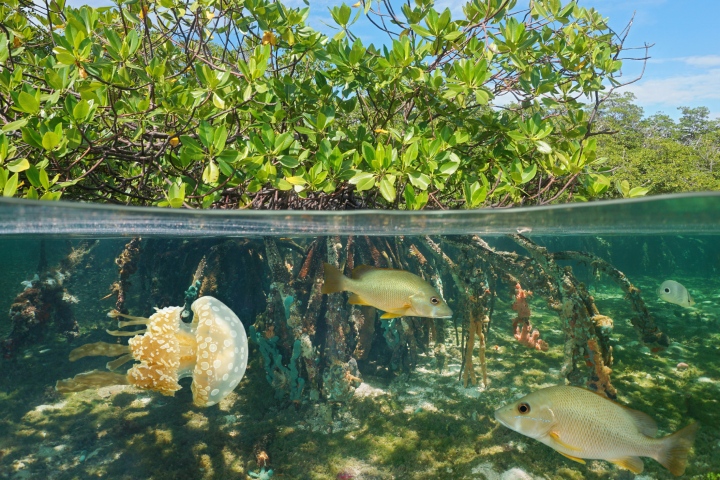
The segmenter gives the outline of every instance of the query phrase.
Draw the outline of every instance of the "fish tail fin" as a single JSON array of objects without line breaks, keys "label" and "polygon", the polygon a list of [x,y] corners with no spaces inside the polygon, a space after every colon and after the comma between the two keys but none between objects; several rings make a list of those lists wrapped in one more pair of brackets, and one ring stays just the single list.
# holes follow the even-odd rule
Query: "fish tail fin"
[{"label": "fish tail fin", "polygon": [[345,290],[344,286],[345,278],[341,271],[336,267],[328,263],[324,263],[324,283],[322,287],[321,292],[325,294],[340,292]]},{"label": "fish tail fin", "polygon": [[662,439],[663,443],[656,460],[669,470],[673,475],[678,476],[682,475],[686,468],[689,451],[693,444],[699,425],[698,423],[693,423],[680,430]]}]

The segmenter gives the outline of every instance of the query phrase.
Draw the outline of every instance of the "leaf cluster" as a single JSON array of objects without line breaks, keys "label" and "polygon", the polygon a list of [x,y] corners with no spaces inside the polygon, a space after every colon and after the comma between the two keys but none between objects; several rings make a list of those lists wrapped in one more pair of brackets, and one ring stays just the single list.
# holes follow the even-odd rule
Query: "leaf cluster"
[{"label": "leaf cluster", "polygon": [[[623,43],[597,11],[557,0],[535,0],[524,6],[513,0],[472,0],[464,6],[462,18],[453,19],[448,9],[439,12],[430,0],[416,0],[395,11],[391,3],[366,1],[330,8],[338,33],[331,38],[307,26],[308,8],[292,8],[276,0],[121,0],[112,8],[71,7],[58,0],[43,5],[17,0],[0,0],[0,151],[0,190],[5,196],[90,201],[197,208],[366,207],[414,209],[501,206],[592,199],[606,195],[611,182],[603,172],[592,132],[594,114],[582,104],[589,97],[600,98],[616,85]],[[363,14],[388,39],[383,45],[365,44],[351,30]]]}]

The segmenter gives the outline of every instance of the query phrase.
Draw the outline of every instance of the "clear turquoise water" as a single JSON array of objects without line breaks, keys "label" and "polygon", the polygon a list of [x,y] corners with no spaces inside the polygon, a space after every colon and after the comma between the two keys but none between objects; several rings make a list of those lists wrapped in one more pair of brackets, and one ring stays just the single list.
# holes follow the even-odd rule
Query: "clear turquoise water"
[{"label": "clear turquoise water", "polygon": [[[634,476],[600,459],[577,464],[535,441],[503,427],[493,419],[494,409],[536,389],[565,382],[563,347],[568,338],[561,313],[548,305],[564,295],[533,281],[554,276],[539,267],[515,235],[520,233],[551,253],[584,251],[620,270],[639,292],[649,316],[669,339],[663,349],[642,340],[630,321],[637,316],[624,290],[604,272],[576,260],[557,260],[592,297],[600,313],[615,321],[608,340],[613,348],[612,379],[618,402],[653,416],[663,436],[695,420],[702,424],[684,478],[709,478],[720,469],[720,361],[720,195],[711,194],[528,209],[410,214],[399,212],[197,212],[0,201],[0,249],[3,253],[0,281],[0,338],[4,339],[0,374],[0,476],[6,478],[247,478],[273,470],[273,478],[619,478]],[[193,405],[189,379],[173,397],[128,386],[96,388],[63,396],[54,389],[55,382],[89,370],[103,369],[108,357],[87,357],[70,363],[68,353],[80,345],[98,341],[125,343],[105,332],[117,326],[106,315],[119,301],[112,286],[123,279],[124,306],[132,315],[151,316],[154,307],[183,306],[185,292],[197,277],[203,293],[219,298],[264,339],[276,335],[281,368],[267,367],[258,341],[251,341],[249,367],[239,387],[218,405],[202,409]],[[349,263],[368,263],[414,271],[436,286],[456,313],[451,320],[430,320],[406,317],[390,323],[346,305],[347,295],[311,297],[321,283],[320,263],[325,260]],[[478,297],[487,287],[495,298],[484,305],[491,318],[487,339],[488,384],[464,386],[460,378],[464,355],[468,295]],[[513,278],[535,292],[529,302],[532,322],[550,346],[546,353],[524,347],[513,337]],[[662,301],[654,291],[667,278],[683,283],[697,303],[690,309]],[[138,248],[126,277],[120,276],[121,253],[136,236]],[[292,346],[305,334],[315,349],[300,361],[293,360]],[[646,457],[644,478],[674,478],[661,465]],[[303,322],[294,332],[284,309],[294,305]],[[482,380],[476,344],[473,370]],[[292,389],[299,377],[305,382],[300,394]],[[476,234],[495,252],[484,252]],[[436,244],[447,257],[440,256],[431,247]]]}]

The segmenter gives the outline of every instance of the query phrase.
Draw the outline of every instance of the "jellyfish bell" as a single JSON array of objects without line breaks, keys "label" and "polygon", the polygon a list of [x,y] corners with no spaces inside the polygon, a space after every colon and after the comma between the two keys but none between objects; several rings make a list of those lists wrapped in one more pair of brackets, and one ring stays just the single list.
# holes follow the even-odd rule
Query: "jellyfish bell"
[{"label": "jellyfish bell", "polygon": [[[116,336],[132,336],[127,346],[100,342],[84,345],[70,352],[70,361],[89,356],[104,356],[119,357],[107,364],[108,371],[94,371],[82,373],[70,379],[57,381],[56,388],[60,393],[67,393],[105,386],[127,384],[172,396],[181,387],[178,382],[181,378],[192,377],[193,402],[200,407],[212,406],[233,391],[244,375],[247,366],[248,352],[247,336],[241,321],[227,306],[213,297],[206,296],[198,299],[190,306],[194,314],[192,323],[187,324],[182,321],[182,307],[168,307],[158,310],[149,318],[137,317],[111,312],[110,317],[122,317],[129,320],[118,322],[119,328],[135,325],[147,325],[146,330],[133,332],[120,330],[107,332]],[[111,371],[132,360],[139,361],[123,375]]]}]

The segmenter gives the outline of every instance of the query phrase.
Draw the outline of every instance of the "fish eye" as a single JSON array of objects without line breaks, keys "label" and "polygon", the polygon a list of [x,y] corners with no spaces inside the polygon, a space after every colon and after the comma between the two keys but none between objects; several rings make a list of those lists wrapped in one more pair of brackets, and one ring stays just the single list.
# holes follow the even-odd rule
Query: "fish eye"
[{"label": "fish eye", "polygon": [[670,293],[670,289],[666,287],[664,290],[665,293]]},{"label": "fish eye", "polygon": [[432,297],[431,296],[430,301],[433,305],[437,305],[441,302],[440,301],[437,297]]},{"label": "fish eye", "polygon": [[529,413],[531,409],[529,404],[524,402],[518,405],[518,409],[519,413],[524,414],[525,414]]}]

